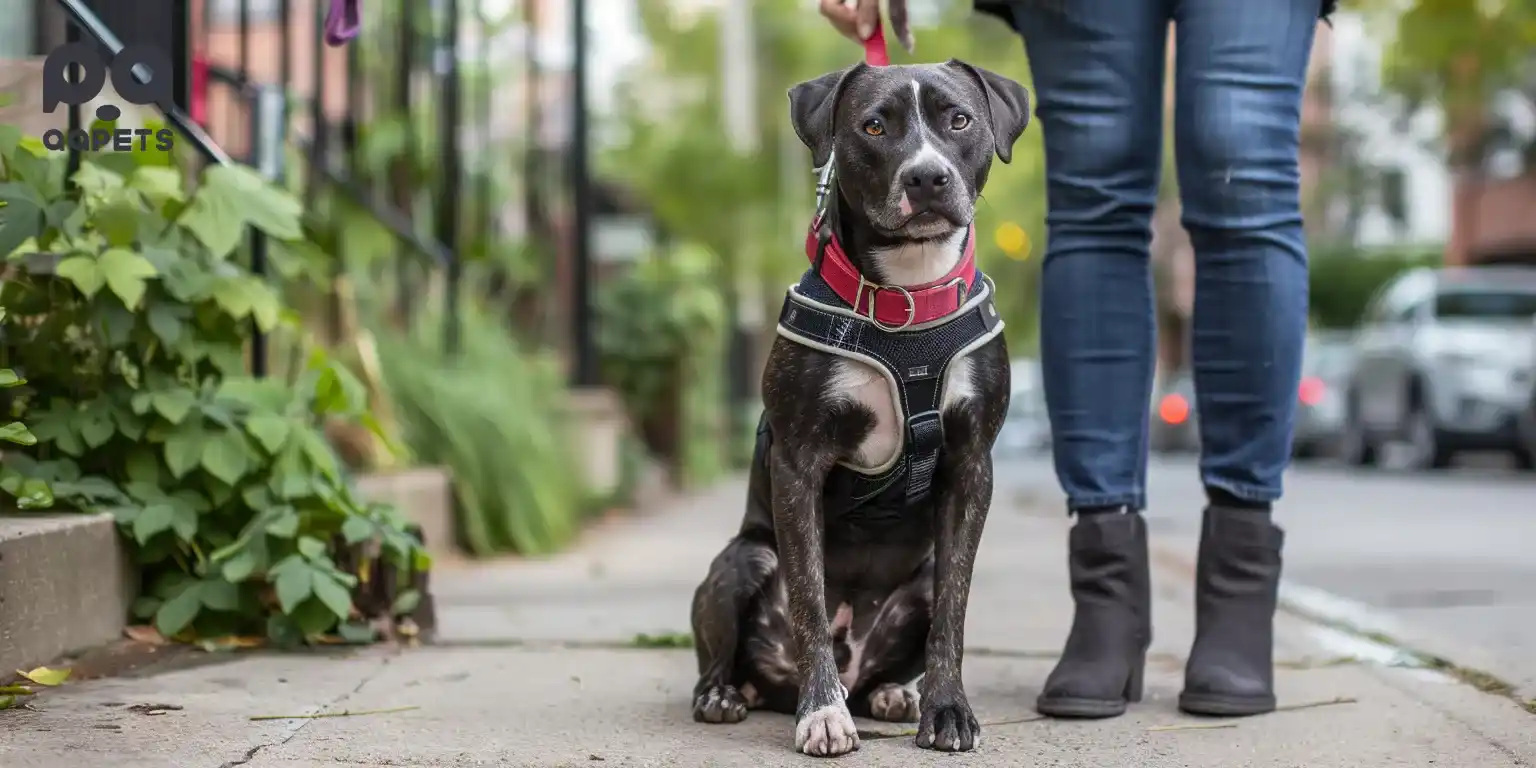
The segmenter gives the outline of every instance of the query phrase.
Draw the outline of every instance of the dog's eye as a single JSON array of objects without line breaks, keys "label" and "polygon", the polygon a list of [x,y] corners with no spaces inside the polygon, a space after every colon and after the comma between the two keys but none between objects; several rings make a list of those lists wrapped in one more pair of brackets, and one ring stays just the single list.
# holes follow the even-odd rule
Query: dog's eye
[{"label": "dog's eye", "polygon": [[971,122],[971,118],[967,115],[963,113],[956,113],[951,120],[951,129],[957,131],[962,130],[969,126]]},{"label": "dog's eye", "polygon": [[871,136],[880,136],[884,134],[884,125],[878,120],[873,119],[866,122],[863,127],[864,132]]}]

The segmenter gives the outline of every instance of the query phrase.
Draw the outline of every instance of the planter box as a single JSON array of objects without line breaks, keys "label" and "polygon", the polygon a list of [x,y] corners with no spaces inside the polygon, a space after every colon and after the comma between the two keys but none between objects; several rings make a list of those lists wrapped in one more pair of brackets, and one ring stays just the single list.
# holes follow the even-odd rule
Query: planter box
[{"label": "planter box", "polygon": [[68,654],[109,643],[121,636],[138,585],[136,575],[123,548],[112,515],[71,513],[29,514],[0,514],[0,670],[28,669]]},{"label": "planter box", "polygon": [[361,496],[371,501],[393,504],[401,509],[410,521],[420,526],[423,542],[434,559],[454,558],[463,554],[457,544],[454,498],[450,476],[446,469],[434,467],[423,467],[373,474],[359,475],[356,479],[357,489]]}]

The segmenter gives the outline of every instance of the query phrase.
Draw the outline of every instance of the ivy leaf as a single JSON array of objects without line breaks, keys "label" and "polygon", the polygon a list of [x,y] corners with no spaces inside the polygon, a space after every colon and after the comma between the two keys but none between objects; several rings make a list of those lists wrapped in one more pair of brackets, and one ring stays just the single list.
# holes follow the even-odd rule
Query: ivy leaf
[{"label": "ivy leaf", "polygon": [[211,188],[236,200],[247,221],[270,236],[283,240],[295,240],[304,237],[300,225],[303,209],[299,201],[291,194],[273,185],[251,168],[231,165],[211,167],[204,180],[204,188]]},{"label": "ivy leaf", "polygon": [[246,423],[245,428],[269,454],[275,455],[285,445],[291,430],[291,425],[288,420],[278,415],[270,413],[258,413],[251,416]]},{"label": "ivy leaf", "polygon": [[219,185],[211,183],[221,167],[211,169],[204,183],[178,218],[178,222],[184,227],[218,259],[226,258],[239,244],[245,233],[246,218],[242,212],[242,202]]},{"label": "ivy leaf", "polygon": [[107,442],[116,432],[116,426],[111,417],[110,413],[96,410],[81,415],[79,419],[79,433],[86,446],[92,449],[98,448]]},{"label": "ivy leaf", "polygon": [[11,388],[25,384],[25,379],[22,379],[13,369],[0,369],[0,388]]},{"label": "ivy leaf", "polygon": [[290,506],[280,507],[273,520],[266,525],[265,530],[268,534],[286,539],[292,539],[297,535],[300,523],[300,518],[296,510]]},{"label": "ivy leaf", "polygon": [[104,205],[95,211],[92,221],[98,233],[102,235],[109,246],[119,247],[131,245],[137,237],[140,211],[139,206],[125,199],[119,199]]},{"label": "ivy leaf", "polygon": [[[0,209],[0,258],[6,257],[17,251],[21,246],[42,232],[44,200],[31,187],[19,183],[0,184],[0,202],[6,203]],[[17,155],[8,153],[7,162]]]},{"label": "ivy leaf", "polygon": [[233,430],[224,430],[213,439],[205,443],[201,462],[203,467],[212,475],[228,484],[232,485],[249,472],[251,457],[243,434]]},{"label": "ivy leaf", "polygon": [[157,207],[167,201],[181,201],[185,199],[182,174],[180,170],[172,167],[143,166],[136,169],[128,180],[128,186],[141,192]]},{"label": "ivy leaf", "polygon": [[314,595],[341,620],[348,618],[352,609],[352,601],[349,591],[328,573],[315,572],[312,579]]},{"label": "ivy leaf", "polygon": [[15,495],[18,509],[23,510],[44,509],[51,508],[55,502],[53,491],[48,482],[40,478],[26,478],[21,483]]},{"label": "ivy leaf", "polygon": [[147,321],[152,332],[168,347],[175,347],[181,337],[183,326],[183,318],[187,312],[185,305],[166,303],[154,303],[148,308]]},{"label": "ivy leaf", "polygon": [[146,281],[157,274],[153,265],[140,254],[123,248],[112,248],[103,253],[97,265],[108,286],[123,302],[130,309],[137,309],[146,289]]},{"label": "ivy leaf", "polygon": [[309,566],[296,557],[291,556],[273,568],[275,573],[274,587],[282,613],[291,615],[312,593],[313,571]]},{"label": "ivy leaf", "polygon": [[372,538],[375,533],[375,527],[373,523],[361,516],[350,516],[343,525],[341,531],[345,541],[349,544],[355,544]]},{"label": "ivy leaf", "polygon": [[223,611],[233,611],[239,608],[239,588],[231,582],[218,579],[209,579],[202,582],[198,590],[202,604],[209,609]]},{"label": "ivy leaf", "polygon": [[324,543],[318,539],[310,536],[305,536],[298,540],[297,547],[300,553],[306,558],[310,560],[316,560],[325,554],[326,548]]},{"label": "ivy leaf", "polygon": [[105,277],[94,258],[83,255],[76,255],[63,259],[55,268],[55,275],[68,280],[88,298],[93,297],[105,283]]},{"label": "ivy leaf", "polygon": [[19,422],[13,422],[0,427],[0,439],[13,443],[26,446],[35,445],[39,440],[29,431],[25,425]]},{"label": "ivy leaf", "polygon": [[190,543],[196,538],[200,523],[199,517],[196,509],[182,501],[176,501],[170,504],[173,514],[171,528],[182,541]]},{"label": "ivy leaf", "polygon": [[180,479],[200,463],[205,440],[205,436],[202,428],[189,425],[171,434],[164,443],[164,459],[174,478]]},{"label": "ivy leaf", "polygon": [[333,450],[321,434],[312,429],[304,429],[300,435],[301,444],[305,454],[314,465],[315,469],[331,479],[336,479],[338,475],[338,467]]},{"label": "ivy leaf", "polygon": [[221,573],[225,579],[233,583],[243,582],[253,574],[258,564],[256,555],[248,548],[241,551],[223,563]]},{"label": "ivy leaf", "polygon": [[213,290],[213,300],[231,316],[237,319],[243,319],[251,313],[253,300],[248,288],[248,283],[243,279],[236,277],[231,277],[220,281]]},{"label": "ivy leaf", "polygon": [[196,395],[191,389],[180,388],[154,393],[149,401],[156,412],[173,424],[180,424],[196,402]]},{"label": "ivy leaf", "polygon": [[175,519],[175,509],[169,502],[153,504],[146,506],[133,522],[133,533],[135,539],[141,546],[158,534],[170,529]]},{"label": "ivy leaf", "polygon": [[155,628],[164,636],[168,638],[179,634],[197,618],[203,607],[200,584],[193,584],[188,586],[178,594],[161,605],[155,616]]}]

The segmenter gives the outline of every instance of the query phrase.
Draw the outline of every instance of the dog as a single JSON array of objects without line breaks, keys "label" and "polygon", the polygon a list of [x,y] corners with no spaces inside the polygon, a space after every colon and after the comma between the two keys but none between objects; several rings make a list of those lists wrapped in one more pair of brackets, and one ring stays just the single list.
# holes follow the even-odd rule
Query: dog
[{"label": "dog", "polygon": [[981,735],[961,681],[963,633],[973,565],[991,500],[993,480],[991,449],[1009,406],[1009,359],[988,281],[974,270],[974,209],[995,155],[1006,164],[1029,119],[1029,96],[1021,84],[955,59],[934,65],[874,67],[861,63],[798,85],[788,92],[794,129],[822,171],[823,201],[806,243],[813,267],[787,297],[761,383],[764,402],[742,527],[713,561],[691,604],[699,678],[694,690],[693,717],[704,723],[739,723],[752,708],[794,714],[796,751],[819,756],[844,755],[860,747],[853,716],[918,724],[917,745],[943,751],[971,751]]}]

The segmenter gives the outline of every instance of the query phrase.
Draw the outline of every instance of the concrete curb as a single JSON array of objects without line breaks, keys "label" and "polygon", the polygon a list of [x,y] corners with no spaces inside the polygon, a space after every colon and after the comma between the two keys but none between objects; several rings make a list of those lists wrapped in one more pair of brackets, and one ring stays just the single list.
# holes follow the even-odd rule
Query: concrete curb
[{"label": "concrete curb", "polygon": [[[1367,662],[1385,666],[1414,666],[1438,671],[1487,693],[1510,698],[1533,713],[1531,700],[1536,691],[1507,682],[1506,662],[1483,650],[1467,646],[1398,619],[1364,604],[1323,590],[1281,579],[1277,606],[1281,613],[1308,625],[1312,641],[1332,651]],[[1154,545],[1151,555],[1153,566],[1178,572],[1182,578],[1193,578],[1196,563],[1168,547]]]},{"label": "concrete curb", "polygon": [[120,637],[137,589],[137,576],[120,542],[114,518],[108,514],[53,513],[47,514],[0,515],[0,670],[25,669],[73,653],[110,642]]}]

